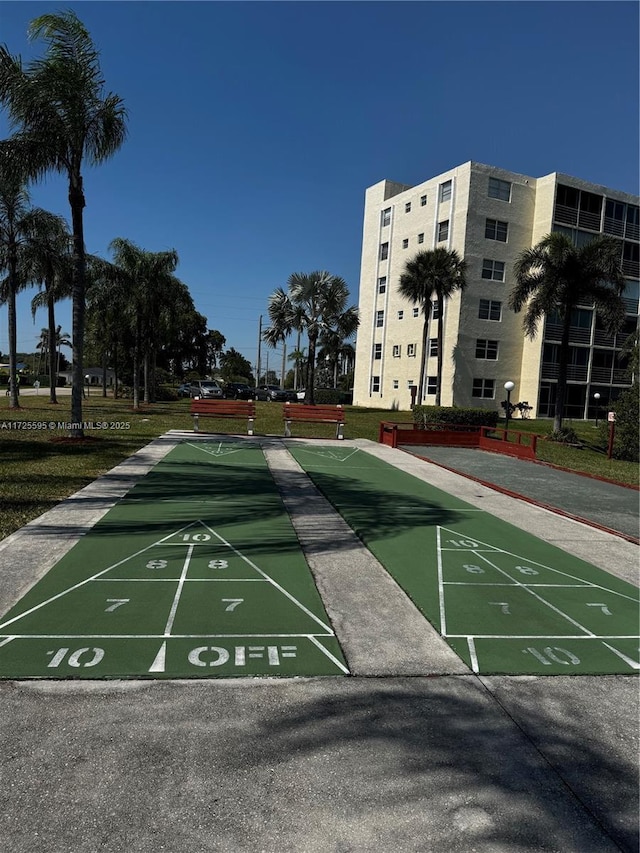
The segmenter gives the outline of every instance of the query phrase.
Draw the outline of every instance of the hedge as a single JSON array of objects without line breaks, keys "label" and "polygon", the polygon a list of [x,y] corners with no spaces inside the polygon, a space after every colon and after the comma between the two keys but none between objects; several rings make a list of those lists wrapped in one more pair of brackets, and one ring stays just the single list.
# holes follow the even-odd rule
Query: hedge
[{"label": "hedge", "polygon": [[496,427],[499,419],[499,412],[482,409],[450,407],[442,407],[427,405],[416,405],[413,410],[414,423],[421,428],[426,428],[431,425],[456,425]]}]

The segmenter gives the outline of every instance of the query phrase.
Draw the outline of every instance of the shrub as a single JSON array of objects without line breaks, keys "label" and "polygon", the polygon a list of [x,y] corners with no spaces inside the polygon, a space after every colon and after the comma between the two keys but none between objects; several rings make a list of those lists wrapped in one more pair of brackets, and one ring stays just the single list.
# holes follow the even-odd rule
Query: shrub
[{"label": "shrub", "polygon": [[639,406],[640,400],[639,387],[637,383],[628,390],[622,393],[612,407],[616,418],[613,451],[613,458],[634,462],[639,462],[639,444],[640,440],[639,415]]},{"label": "shrub", "polygon": [[416,405],[413,410],[414,423],[421,428],[425,428],[429,425],[456,425],[496,427],[498,422],[498,412],[482,409],[432,406],[428,405]]},{"label": "shrub", "polygon": [[580,443],[576,432],[571,428],[565,426],[558,430],[549,432],[544,436],[544,440],[551,441],[558,443],[569,444],[576,444]]}]

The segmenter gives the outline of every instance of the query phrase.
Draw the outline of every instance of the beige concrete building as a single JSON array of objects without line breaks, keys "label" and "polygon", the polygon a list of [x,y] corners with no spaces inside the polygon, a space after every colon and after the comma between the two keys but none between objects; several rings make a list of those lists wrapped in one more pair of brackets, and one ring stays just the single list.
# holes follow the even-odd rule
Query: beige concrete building
[{"label": "beige concrete building", "polygon": [[576,418],[595,417],[595,393],[600,393],[600,412],[630,384],[619,356],[622,343],[638,324],[640,198],[559,173],[536,178],[469,161],[414,187],[384,180],[366,190],[359,301],[361,323],[358,333],[353,404],[372,407],[409,409],[412,387],[419,384],[423,321],[419,308],[398,295],[398,283],[406,262],[421,251],[440,246],[456,250],[467,262],[466,289],[447,302],[441,319],[432,315],[429,331],[424,403],[435,403],[437,360],[437,322],[444,323],[442,404],[498,409],[505,398],[504,383],[513,380],[512,402],[529,402],[532,417],[553,417],[560,325],[549,315],[533,341],[524,338],[521,316],[510,311],[506,302],[514,280],[513,267],[517,256],[553,230],[568,233],[579,246],[602,232],[618,237],[626,281],[626,325],[613,338],[605,333],[588,303],[576,310],[571,335],[571,359],[566,416]]}]

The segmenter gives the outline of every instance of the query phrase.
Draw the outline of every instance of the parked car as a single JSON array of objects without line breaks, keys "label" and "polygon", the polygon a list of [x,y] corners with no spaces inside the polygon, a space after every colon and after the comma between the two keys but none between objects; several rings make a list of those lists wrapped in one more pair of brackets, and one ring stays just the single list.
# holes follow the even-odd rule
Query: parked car
[{"label": "parked car", "polygon": [[249,400],[253,399],[254,393],[254,389],[247,384],[242,383],[229,382],[225,384],[224,391],[224,397],[229,399],[240,400]]},{"label": "parked car", "polygon": [[254,396],[256,400],[260,400],[272,402],[296,402],[297,398],[294,391],[286,389],[282,389],[278,386],[274,385],[262,385],[254,389]]},{"label": "parked car", "polygon": [[178,397],[191,397],[191,383],[183,383],[178,386],[177,391]]},{"label": "parked car", "polygon": [[190,384],[190,395],[193,399],[195,397],[208,398],[223,398],[223,389],[216,381],[210,380],[202,380],[200,381],[195,381]]}]

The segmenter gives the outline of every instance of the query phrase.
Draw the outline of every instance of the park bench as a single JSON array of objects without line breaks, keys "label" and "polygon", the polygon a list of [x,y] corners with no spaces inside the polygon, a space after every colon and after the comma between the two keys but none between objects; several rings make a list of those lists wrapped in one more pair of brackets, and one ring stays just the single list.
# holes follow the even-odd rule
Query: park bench
[{"label": "park bench", "polygon": [[344,411],[342,405],[309,405],[293,403],[286,403],[283,408],[283,416],[285,423],[285,437],[291,437],[291,423],[336,423],[336,439],[343,439],[343,429],[345,421]]},{"label": "park bench", "polygon": [[255,402],[246,400],[208,399],[196,398],[192,400],[190,412],[194,421],[194,431],[199,432],[199,415],[213,418],[224,418],[247,419],[247,434],[252,436],[255,416]]}]

